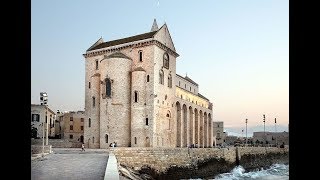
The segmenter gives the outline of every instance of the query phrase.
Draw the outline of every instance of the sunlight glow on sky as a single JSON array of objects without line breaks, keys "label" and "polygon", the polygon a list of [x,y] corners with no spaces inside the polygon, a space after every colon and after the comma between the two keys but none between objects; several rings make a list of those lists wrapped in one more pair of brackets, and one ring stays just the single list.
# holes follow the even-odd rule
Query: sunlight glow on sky
[{"label": "sunlight glow on sky", "polygon": [[199,92],[208,98],[213,102],[213,121],[224,121],[225,127],[243,127],[247,117],[249,126],[263,125],[262,115],[266,113],[266,125],[273,125],[275,117],[278,124],[287,127],[289,122],[289,0],[205,0],[201,1],[137,0],[122,0],[118,1],[104,0],[89,1],[85,0],[72,1],[58,0],[31,0],[31,103],[39,105],[39,94],[43,91],[48,93],[48,106],[55,111],[84,110],[84,88],[85,66],[83,54],[89,47],[101,37],[106,41],[127,37],[143,33],[149,32],[155,17],[160,28],[166,22],[179,57],[177,59],[177,73],[183,76],[187,73],[190,78],[199,84]]}]

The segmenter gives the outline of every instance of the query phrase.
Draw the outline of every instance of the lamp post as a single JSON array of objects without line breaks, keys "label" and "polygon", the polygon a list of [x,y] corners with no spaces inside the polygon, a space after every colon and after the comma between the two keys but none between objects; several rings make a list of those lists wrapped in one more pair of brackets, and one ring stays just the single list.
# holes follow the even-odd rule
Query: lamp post
[{"label": "lamp post", "polygon": [[248,120],[247,118],[245,122],[246,124],[246,145],[244,146],[247,146],[247,124]]},{"label": "lamp post", "polygon": [[42,157],[44,157],[44,122],[42,122],[42,128],[43,126],[42,131],[43,131],[42,136]]},{"label": "lamp post", "polygon": [[[265,135],[265,114],[263,114],[263,123],[264,123],[264,141],[266,141],[266,135]],[[264,143],[265,143],[265,142]]]},{"label": "lamp post", "polygon": [[[46,119],[47,121],[47,108],[48,110],[47,105],[48,97],[46,92],[40,92],[40,101],[41,105],[45,105],[46,110],[45,114],[45,118],[42,124],[43,128],[43,139],[42,154],[42,158],[44,155],[44,137],[45,135],[44,136],[45,131],[44,133],[45,130],[44,125]],[[46,145],[48,145],[48,124],[46,121]]]},{"label": "lamp post", "polygon": [[276,135],[275,133],[276,137],[275,138],[275,143],[277,147],[277,134],[276,121],[276,117],[275,119],[275,129]]}]

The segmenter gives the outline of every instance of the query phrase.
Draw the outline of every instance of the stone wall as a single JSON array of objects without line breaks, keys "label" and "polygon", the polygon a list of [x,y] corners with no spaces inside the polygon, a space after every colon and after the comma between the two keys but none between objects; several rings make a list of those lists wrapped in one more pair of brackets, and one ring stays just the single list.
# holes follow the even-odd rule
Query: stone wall
[{"label": "stone wall", "polygon": [[254,147],[238,148],[232,147],[230,148],[159,148],[155,149],[149,148],[116,148],[111,150],[116,156],[119,165],[129,168],[142,174],[146,174],[150,175],[156,179],[170,179],[193,178],[213,177],[215,175],[231,171],[236,165],[242,165],[244,168],[249,170],[255,168],[269,166],[274,163],[289,163],[289,158],[288,156],[289,148],[283,149],[268,147]]},{"label": "stone wall", "polygon": [[[42,153],[42,147],[43,149],[42,145],[31,145],[31,154],[38,154]],[[52,146],[50,145],[45,145],[44,148],[44,153],[51,153],[52,151]]]},{"label": "stone wall", "polygon": [[[69,140],[65,139],[49,139],[49,140],[48,144],[52,146],[54,148],[81,148],[82,143],[80,142],[70,142]],[[31,145],[37,145],[42,147],[42,139],[31,139]]]}]

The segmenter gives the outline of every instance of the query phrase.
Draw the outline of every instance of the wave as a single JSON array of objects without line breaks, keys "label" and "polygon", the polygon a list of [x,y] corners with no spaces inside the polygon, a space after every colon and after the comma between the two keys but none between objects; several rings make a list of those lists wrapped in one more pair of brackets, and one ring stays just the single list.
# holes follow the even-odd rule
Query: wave
[{"label": "wave", "polygon": [[242,166],[238,166],[233,169],[230,173],[225,173],[215,176],[214,179],[223,180],[251,180],[249,179],[255,180],[253,179],[260,180],[289,180],[289,165],[279,164],[275,164],[270,167],[271,168],[266,169],[260,168],[262,169],[254,170],[256,171],[245,172],[245,170]]}]

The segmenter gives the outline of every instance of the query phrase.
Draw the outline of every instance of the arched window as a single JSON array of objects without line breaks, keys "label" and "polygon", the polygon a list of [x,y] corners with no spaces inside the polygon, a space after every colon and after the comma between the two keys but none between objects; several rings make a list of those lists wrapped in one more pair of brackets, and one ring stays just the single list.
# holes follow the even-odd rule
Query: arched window
[{"label": "arched window", "polygon": [[142,51],[139,51],[139,61],[142,62]]},{"label": "arched window", "polygon": [[171,88],[172,88],[172,78],[171,74],[169,74],[168,79],[168,87]]},{"label": "arched window", "polygon": [[106,81],[106,95],[107,97],[111,97],[111,82],[109,78],[107,78]]},{"label": "arched window", "polygon": [[146,124],[148,127],[148,118],[146,118]]},{"label": "arched window", "polygon": [[136,91],[134,91],[134,102],[138,102],[138,92]]},{"label": "arched window", "polygon": [[92,106],[95,107],[95,97],[92,97]]},{"label": "arched window", "polygon": [[147,75],[147,82],[149,82],[149,75]]},{"label": "arched window", "polygon": [[91,118],[89,118],[88,127],[91,127]]},{"label": "arched window", "polygon": [[163,58],[163,66],[168,69],[169,69],[169,57],[168,53],[164,53]]},{"label": "arched window", "polygon": [[164,75],[163,70],[160,70],[159,75],[159,82],[160,84],[164,84]]}]

